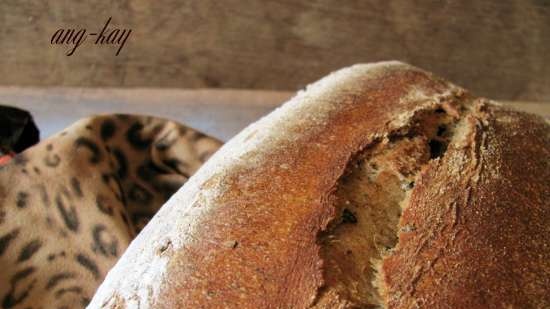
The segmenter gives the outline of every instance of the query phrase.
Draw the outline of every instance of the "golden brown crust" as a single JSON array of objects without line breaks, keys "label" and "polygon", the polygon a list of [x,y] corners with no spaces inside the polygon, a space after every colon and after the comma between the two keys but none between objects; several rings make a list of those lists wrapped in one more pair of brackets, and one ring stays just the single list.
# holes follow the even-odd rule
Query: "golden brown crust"
[{"label": "golden brown crust", "polygon": [[[262,164],[251,168],[246,165],[229,170],[223,175],[225,191],[216,196],[214,203],[218,206],[205,218],[201,218],[200,229],[193,237],[201,240],[176,253],[169,263],[164,287],[155,308],[187,308],[205,306],[212,308],[227,306],[234,308],[306,308],[312,304],[316,297],[318,289],[324,285],[317,236],[335,214],[327,198],[352,154],[371,142],[375,136],[383,136],[388,130],[387,123],[392,121],[393,115],[402,114],[417,107],[417,102],[406,102],[398,105],[400,99],[408,95],[411,85],[424,88],[433,93],[448,91],[444,84],[432,79],[426,73],[414,70],[395,70],[364,85],[362,93],[339,97],[339,106],[320,127],[314,128],[306,126],[296,128],[295,140],[269,149],[269,154],[262,158]],[[235,248],[219,246],[228,240],[239,242]]]},{"label": "golden brown crust", "polygon": [[514,308],[550,308],[550,245],[547,240],[550,233],[550,191],[548,185],[550,178],[550,142],[548,125],[541,119],[517,112],[503,110],[493,105],[479,103],[475,112],[467,119],[468,131],[463,140],[447,151],[442,160],[433,162],[422,174],[413,192],[408,206],[402,216],[400,225],[415,227],[399,235],[400,240],[394,252],[385,259],[382,267],[388,308]]},{"label": "golden brown crust", "polygon": [[[393,62],[355,66],[338,72],[316,83],[272,114],[247,128],[222,148],[167,204],[144,230],[109,275],[89,307],[115,308],[124,301],[127,307],[138,304],[143,308],[307,308],[314,305],[325,283],[318,236],[336,216],[332,192],[351,158],[365,147],[408,126],[416,114],[444,107],[449,113],[457,113],[454,107],[471,99],[464,91],[423,71],[404,64]],[[408,277],[396,275],[409,265],[410,247],[403,247],[384,262],[388,295],[409,289]],[[432,295],[440,303],[450,295],[475,295],[472,284],[453,291],[433,292],[441,282],[427,280],[415,284],[422,296]],[[488,227],[468,226],[474,234],[502,228],[498,221],[485,221],[485,217],[465,221],[492,225]],[[413,198],[416,204],[410,209],[422,209],[421,193],[428,192],[430,168]],[[505,219],[506,215],[526,214],[527,208],[517,212],[504,211],[494,218],[514,227],[521,227],[521,218]],[[487,245],[515,244],[522,236],[505,234],[508,239],[482,237]],[[348,308],[347,300],[335,294],[325,308]],[[547,151],[548,140],[531,141],[539,147],[521,152],[531,155]],[[397,304],[391,299],[389,304],[395,308],[412,308],[408,299]],[[480,183],[475,185],[480,192],[492,192],[498,188]],[[494,255],[503,250],[488,249],[486,260],[503,261]],[[544,186],[540,184],[524,187],[536,190],[543,203]],[[491,141],[501,138],[503,129],[496,128],[497,132],[484,140]],[[539,204],[539,220],[548,220],[548,212]],[[499,299],[501,291],[489,290],[488,300]],[[406,220],[411,220],[426,212],[410,212],[405,213]],[[500,198],[501,205],[516,205],[516,199]],[[524,233],[543,232],[545,227],[537,225]],[[451,289],[455,280],[441,273],[437,280],[449,280]],[[504,266],[499,265],[484,274],[493,275]],[[499,166],[499,170],[506,178],[511,171]],[[540,251],[546,260],[550,259],[549,253]],[[471,191],[469,197],[477,197],[478,191]],[[532,264],[533,269],[540,269],[542,264]],[[534,240],[543,236],[527,234]],[[518,137],[509,137],[511,141],[518,143]],[[517,196],[528,197],[526,190]],[[530,176],[521,174],[512,180]],[[529,272],[536,280],[541,276]],[[506,265],[522,266],[508,261]],[[532,175],[543,176],[540,170]],[[513,155],[519,146],[511,149]],[[480,173],[493,171],[487,168]],[[458,276],[471,275],[467,272]]]}]

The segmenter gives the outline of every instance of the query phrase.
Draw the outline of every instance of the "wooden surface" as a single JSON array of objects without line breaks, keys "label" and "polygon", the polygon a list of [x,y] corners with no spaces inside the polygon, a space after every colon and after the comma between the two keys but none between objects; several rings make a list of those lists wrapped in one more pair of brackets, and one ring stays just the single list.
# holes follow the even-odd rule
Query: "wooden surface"
[{"label": "wooden surface", "polygon": [[[331,71],[354,63],[393,59],[402,60],[434,72],[470,89],[477,94],[497,99],[517,100],[550,101],[550,1],[546,0],[440,0],[436,1],[380,0],[245,1],[241,0],[155,0],[76,1],[70,0],[2,0],[0,6],[0,85],[154,87],[194,88],[207,87],[295,90]],[[113,16],[112,27],[129,28],[133,31],[120,55],[115,57],[116,48],[85,43],[70,57],[64,56],[65,48],[49,44],[52,34],[59,28],[85,28],[89,31],[99,31],[109,16]]]},{"label": "wooden surface", "polygon": [[[293,96],[293,92],[206,89],[196,90],[162,89],[105,89],[83,88],[36,88],[0,87],[0,104],[10,105],[20,107],[28,110],[33,114],[40,129],[42,138],[49,136],[60,131],[77,120],[97,113],[129,113],[154,115],[179,121],[225,141],[247,126],[272,110]],[[502,102],[507,105],[522,110],[538,114],[550,119],[550,104],[537,102]]]}]

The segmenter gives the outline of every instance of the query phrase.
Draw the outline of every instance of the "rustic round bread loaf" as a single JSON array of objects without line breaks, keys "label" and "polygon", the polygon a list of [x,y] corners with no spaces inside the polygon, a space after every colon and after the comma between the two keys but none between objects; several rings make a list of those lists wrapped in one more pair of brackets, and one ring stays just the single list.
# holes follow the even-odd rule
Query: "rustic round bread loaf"
[{"label": "rustic round bread loaf", "polygon": [[284,105],[244,130],[225,145],[163,207],[131,245],[100,287],[88,308],[494,308],[550,308],[550,125],[539,117],[506,109],[497,103],[474,97],[462,89],[419,69],[396,61],[353,66],[334,73],[309,86]]}]

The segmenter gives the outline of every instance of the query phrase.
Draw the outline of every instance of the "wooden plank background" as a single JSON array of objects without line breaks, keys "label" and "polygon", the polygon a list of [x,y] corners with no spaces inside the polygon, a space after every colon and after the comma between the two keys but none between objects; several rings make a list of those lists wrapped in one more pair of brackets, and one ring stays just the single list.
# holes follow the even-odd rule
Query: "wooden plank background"
[{"label": "wooden plank background", "polygon": [[[550,0],[449,0],[445,1],[373,0],[248,1],[244,0],[154,0],[75,1],[71,0],[1,0],[0,9],[0,85],[112,87],[164,87],[187,88],[206,87],[295,90],[335,69],[355,63],[394,59],[402,60],[432,71],[470,89],[477,94],[497,99],[512,100],[550,101]],[[85,43],[70,57],[64,56],[65,48],[49,44],[52,34],[59,28],[85,28],[90,32],[99,30],[111,15],[112,27],[129,28],[133,31],[120,55],[115,57],[116,48]]]},{"label": "wooden plank background", "polygon": [[[76,88],[54,87],[39,88],[33,87],[0,87],[0,104],[7,103],[30,111],[38,124],[43,138],[60,131],[79,119],[100,113],[127,113],[151,115],[175,120],[226,141],[251,123],[270,112],[284,102],[294,96],[295,92],[279,91],[208,89],[190,90],[186,89],[118,88]],[[543,102],[500,101],[507,106],[540,115],[550,120],[550,104]]]}]

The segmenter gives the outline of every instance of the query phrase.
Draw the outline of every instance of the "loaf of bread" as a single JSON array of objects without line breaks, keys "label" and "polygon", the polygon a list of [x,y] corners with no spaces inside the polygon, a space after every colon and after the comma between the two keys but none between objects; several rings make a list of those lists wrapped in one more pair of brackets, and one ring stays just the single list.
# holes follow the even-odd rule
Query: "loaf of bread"
[{"label": "loaf of bread", "polygon": [[284,105],[244,130],[222,147],[168,202],[133,242],[101,286],[88,308],[393,308],[518,308],[550,308],[550,125],[540,117],[510,110],[486,99],[476,98],[463,89],[420,69],[398,62],[357,65],[340,70],[307,87]]}]

